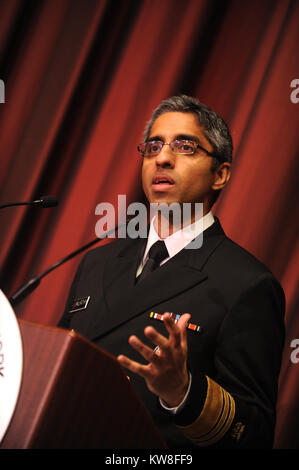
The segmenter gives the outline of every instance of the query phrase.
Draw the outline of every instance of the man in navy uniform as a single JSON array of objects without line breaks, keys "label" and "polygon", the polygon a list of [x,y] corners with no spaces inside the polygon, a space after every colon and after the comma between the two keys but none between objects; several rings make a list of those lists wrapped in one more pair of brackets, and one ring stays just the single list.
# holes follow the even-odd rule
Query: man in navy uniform
[{"label": "man in navy uniform", "polygon": [[[91,251],[83,258],[75,277],[60,326],[74,329],[117,357],[121,365],[131,372],[131,382],[152,416],[169,447],[244,448],[264,447],[271,448],[274,435],[277,386],[284,340],[284,293],[279,283],[264,265],[225,235],[218,219],[212,215],[211,209],[220,192],[227,184],[231,175],[232,142],[228,127],[217,114],[195,99],[181,94],[164,100],[154,112],[145,130],[143,142],[137,147],[142,156],[142,187],[149,202],[167,205],[189,203],[191,208],[189,221],[179,228],[171,218],[167,220],[169,235],[163,235],[166,221],[162,210],[152,219],[146,239],[121,239]],[[74,302],[86,296],[91,296],[86,309],[73,311]],[[203,203],[203,213],[199,219],[196,214],[196,203]],[[190,247],[200,236],[204,241],[196,249]]]}]

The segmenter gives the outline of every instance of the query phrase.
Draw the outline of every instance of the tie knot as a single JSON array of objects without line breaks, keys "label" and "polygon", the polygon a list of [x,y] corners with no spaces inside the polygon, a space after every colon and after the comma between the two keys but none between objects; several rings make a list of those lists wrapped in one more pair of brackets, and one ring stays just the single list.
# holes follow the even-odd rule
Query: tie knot
[{"label": "tie knot", "polygon": [[169,255],[169,254],[165,244],[165,242],[160,240],[160,241],[155,242],[152,246],[149,251],[149,258],[154,259],[157,264],[159,264],[165,259],[170,256]]}]

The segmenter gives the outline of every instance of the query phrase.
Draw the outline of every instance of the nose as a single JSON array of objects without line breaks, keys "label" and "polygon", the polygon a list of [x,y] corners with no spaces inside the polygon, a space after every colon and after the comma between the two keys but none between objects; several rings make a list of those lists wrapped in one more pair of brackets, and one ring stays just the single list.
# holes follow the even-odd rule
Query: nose
[{"label": "nose", "polygon": [[169,144],[164,144],[160,152],[156,157],[156,166],[166,168],[173,168],[175,165],[175,155],[172,151]]}]

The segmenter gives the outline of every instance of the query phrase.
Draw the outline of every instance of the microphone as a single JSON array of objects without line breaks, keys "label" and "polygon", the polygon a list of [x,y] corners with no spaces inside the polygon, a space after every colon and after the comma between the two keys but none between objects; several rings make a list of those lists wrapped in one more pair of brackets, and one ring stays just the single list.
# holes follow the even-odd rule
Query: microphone
[{"label": "microphone", "polygon": [[8,207],[26,205],[38,205],[44,208],[48,208],[57,206],[58,205],[58,201],[56,197],[49,195],[45,195],[47,196],[43,196],[36,200],[27,202],[21,202],[9,203],[2,205],[0,205],[0,209],[2,209]]},{"label": "microphone", "polygon": [[128,221],[125,222],[115,227],[107,232],[102,236],[98,237],[60,260],[47,269],[41,274],[32,278],[18,289],[10,298],[9,300],[12,306],[14,306],[17,304],[33,291],[40,283],[41,279],[55,269],[79,254],[93,245],[107,238],[110,234],[114,234],[118,229],[126,225]]},{"label": "microphone", "polygon": [[40,205],[44,208],[48,208],[57,206],[58,205],[58,201],[56,197],[51,195],[46,195],[48,196],[43,196],[39,199],[32,202],[32,204],[36,204]]}]

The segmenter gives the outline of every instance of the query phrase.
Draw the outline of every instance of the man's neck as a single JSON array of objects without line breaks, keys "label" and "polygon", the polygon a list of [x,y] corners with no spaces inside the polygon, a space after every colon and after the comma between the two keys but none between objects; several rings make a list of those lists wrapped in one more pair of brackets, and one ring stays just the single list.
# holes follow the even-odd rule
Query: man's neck
[{"label": "man's neck", "polygon": [[188,226],[193,224],[202,217],[203,217],[211,210],[204,206],[203,210],[195,213],[193,212],[190,217],[179,217],[179,221],[169,212],[166,217],[163,214],[163,212],[158,212],[156,217],[154,221],[154,226],[157,233],[162,240],[181,230]]}]

